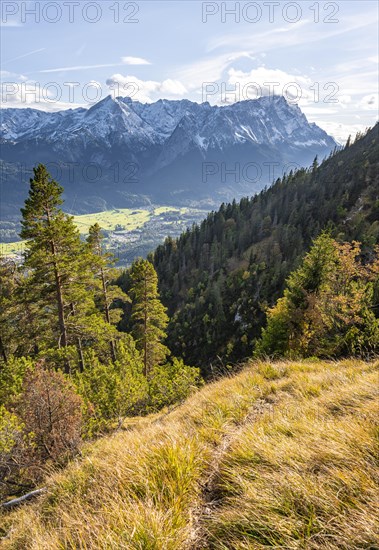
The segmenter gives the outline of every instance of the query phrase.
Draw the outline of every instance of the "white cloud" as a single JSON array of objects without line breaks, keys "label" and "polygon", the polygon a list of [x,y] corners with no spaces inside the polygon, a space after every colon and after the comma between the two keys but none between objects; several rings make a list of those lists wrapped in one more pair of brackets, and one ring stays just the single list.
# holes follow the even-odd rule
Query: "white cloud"
[{"label": "white cloud", "polygon": [[[0,77],[2,81],[4,80],[2,79],[9,79],[21,81],[27,81],[28,79],[25,75],[19,74],[4,70],[1,70],[0,73]],[[5,83],[5,82],[2,82],[3,86]]]},{"label": "white cloud", "polygon": [[347,94],[341,94],[339,95],[338,96],[338,101],[339,105],[343,108],[347,108],[350,103],[352,102],[352,98],[351,95]]},{"label": "white cloud", "polygon": [[244,51],[238,51],[230,53],[222,54],[203,60],[192,63],[177,72],[176,76],[188,89],[193,90],[199,89],[204,83],[217,82],[222,76],[225,70],[235,61],[242,58],[255,59],[250,52]]},{"label": "white cloud", "polygon": [[173,95],[177,95],[181,96],[185,94],[187,90],[181,82],[177,80],[170,79],[166,79],[161,83],[159,91],[163,93],[164,94]]},{"label": "white cloud", "polygon": [[282,50],[287,47],[307,45],[339,36],[374,25],[376,25],[377,16],[374,10],[371,12],[367,10],[361,13],[359,19],[355,16],[347,16],[340,19],[339,24],[322,24],[320,21],[317,25],[310,19],[303,19],[295,23],[290,23],[284,26],[273,28],[263,32],[251,32],[251,29],[247,32],[230,33],[213,38],[211,38],[208,44],[208,51],[210,51],[225,47],[232,48],[238,47],[243,44],[256,55],[262,49],[266,52],[274,50]]},{"label": "white cloud", "polygon": [[272,69],[262,66],[247,72],[230,68],[228,74],[228,84],[236,89],[240,91],[240,100],[250,99],[254,99],[258,97],[270,95],[284,95],[288,101],[298,103],[301,98],[308,99],[312,96],[309,88],[312,84],[312,80],[306,76],[288,73],[279,69]]},{"label": "white cloud", "polygon": [[150,65],[151,63],[145,59],[139,57],[125,56],[127,57],[122,57],[121,59],[124,64],[131,65]]},{"label": "white cloud", "polygon": [[360,58],[353,60],[348,61],[341,63],[339,63],[333,66],[333,71],[336,73],[348,73],[349,76],[355,71],[362,72],[362,69],[368,69],[372,68],[372,65],[378,65],[378,57],[373,56],[373,57],[364,58]]},{"label": "white cloud", "polygon": [[366,95],[358,102],[358,107],[363,110],[368,111],[372,110],[378,112],[378,108],[379,104],[378,99],[378,95],[377,93],[375,94]]},{"label": "white cloud", "polygon": [[248,47],[253,49],[255,55],[259,50],[260,46],[264,44],[264,51],[270,50],[280,45],[285,46],[299,43],[300,37],[296,33],[297,30],[310,22],[307,20],[302,20],[302,21],[282,27],[271,28],[270,30],[258,33],[256,32],[241,33],[241,32],[235,34],[231,33],[214,38],[211,39],[208,44],[208,51],[212,51],[220,48],[229,47],[237,47],[242,44],[248,44]]},{"label": "white cloud", "polygon": [[38,71],[40,73],[47,73],[66,72],[93,69],[110,67],[114,67],[120,65],[118,64],[98,64],[96,65],[89,65],[69,66],[56,68],[46,69]]},{"label": "white cloud", "polygon": [[168,99],[172,97],[182,96],[186,94],[187,91],[184,85],[178,80],[168,79],[160,82],[151,80],[142,80],[134,76],[129,75],[125,76],[120,74],[115,74],[106,80],[107,85],[111,90],[113,96],[128,96],[135,100],[148,103],[152,102],[160,98],[164,97]]},{"label": "white cloud", "polygon": [[134,57],[122,57],[119,63],[114,63],[101,64],[83,65],[78,65],[70,66],[55,68],[45,69],[38,72],[40,73],[50,73],[65,72],[85,70],[103,68],[117,67],[123,65],[150,65],[150,62],[142,58]]},{"label": "white cloud", "polygon": [[19,103],[9,104],[9,102],[4,103],[0,98],[0,109],[12,108],[17,109],[29,108],[36,109],[41,111],[50,112],[57,112],[66,110],[70,109],[83,108],[87,108],[91,106],[86,104],[75,103],[60,101],[62,102],[47,102],[43,101],[33,102],[27,104],[23,103]]},{"label": "white cloud", "polygon": [[300,107],[309,120],[311,116],[315,115],[322,116],[328,114],[334,115],[339,113],[337,112],[339,112],[337,108],[330,107],[326,106],[316,107],[308,105],[304,107]]}]

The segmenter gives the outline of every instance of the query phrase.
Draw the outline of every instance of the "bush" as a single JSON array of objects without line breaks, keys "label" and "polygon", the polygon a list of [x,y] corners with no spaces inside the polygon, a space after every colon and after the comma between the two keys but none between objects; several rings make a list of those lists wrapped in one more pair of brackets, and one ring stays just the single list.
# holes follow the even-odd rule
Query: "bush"
[{"label": "bush", "polygon": [[23,383],[26,373],[34,369],[34,363],[29,359],[24,357],[16,358],[11,357],[8,362],[1,365],[0,372],[0,405],[7,405],[16,396],[22,393]]},{"label": "bush", "polygon": [[3,498],[10,494],[17,493],[24,484],[21,480],[20,476],[22,469],[24,451],[27,445],[24,436],[24,428],[18,417],[14,414],[10,412],[2,405],[0,405],[0,497]]},{"label": "bush", "polygon": [[147,406],[147,410],[158,410],[164,406],[168,406],[183,400],[201,384],[200,370],[197,368],[186,366],[181,359],[173,358],[173,362],[154,367],[149,384],[149,400]]},{"label": "bush", "polygon": [[33,463],[38,468],[48,462],[57,463],[63,462],[75,453],[81,440],[82,420],[82,400],[71,383],[62,373],[45,369],[42,363],[38,363],[33,371],[27,373],[24,380],[22,392],[19,396],[15,405],[15,411],[23,425],[24,432],[33,436]]},{"label": "bush", "polygon": [[42,362],[33,367],[31,362],[24,360],[6,366],[7,375],[2,377],[3,384],[6,378],[14,382],[12,389],[13,396],[9,400],[8,409],[4,405],[0,405],[0,491],[1,497],[22,493],[30,489],[41,480],[49,468],[53,465],[63,464],[76,453],[81,440],[82,418],[82,400],[76,393],[73,386],[61,373],[44,369]]},{"label": "bush", "polygon": [[262,332],[262,337],[256,348],[256,355],[285,356],[289,357],[310,356],[337,357],[351,355],[365,356],[379,352],[379,320],[375,314],[375,290],[379,277],[379,254],[374,255],[370,263],[363,262],[360,243],[338,243],[325,233],[315,240],[310,251],[305,257],[301,266],[289,276],[284,294],[273,308],[269,309],[267,326]]},{"label": "bush", "polygon": [[140,355],[136,349],[131,336],[125,335],[124,342],[119,342],[117,346],[117,362],[105,364],[100,363],[94,353],[87,354],[86,361],[88,368],[82,373],[78,373],[75,378],[79,393],[84,398],[86,415],[86,435],[92,435],[109,428],[112,422],[116,419],[120,423],[125,416],[135,414],[140,408],[140,403],[146,400],[147,392],[147,382],[142,372],[143,367]]}]

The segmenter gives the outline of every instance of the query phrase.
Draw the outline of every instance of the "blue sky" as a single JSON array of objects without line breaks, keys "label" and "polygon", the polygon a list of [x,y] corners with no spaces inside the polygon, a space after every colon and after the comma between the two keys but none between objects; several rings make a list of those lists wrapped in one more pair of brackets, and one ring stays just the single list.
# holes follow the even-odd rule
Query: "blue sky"
[{"label": "blue sky", "polygon": [[340,141],[375,123],[378,117],[378,7],[376,1],[304,2],[248,2],[156,1],[131,2],[108,0],[94,2],[74,0],[21,2],[1,0],[1,70],[3,107],[33,107],[46,110],[56,110],[86,106],[112,93],[149,103],[160,98],[206,101],[220,105],[273,93],[283,94],[288,100],[298,104],[310,121],[317,123]]}]

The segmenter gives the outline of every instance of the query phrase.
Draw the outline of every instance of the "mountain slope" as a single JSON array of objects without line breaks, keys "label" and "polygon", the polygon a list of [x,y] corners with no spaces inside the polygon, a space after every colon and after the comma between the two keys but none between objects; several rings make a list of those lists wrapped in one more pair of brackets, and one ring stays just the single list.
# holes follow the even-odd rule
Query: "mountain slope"
[{"label": "mountain slope", "polygon": [[161,296],[172,318],[169,330],[169,345],[175,354],[184,357],[189,364],[203,365],[205,375],[209,374],[209,366],[230,361],[237,361],[250,356],[256,339],[264,322],[266,305],[273,305],[282,292],[285,280],[291,271],[296,268],[303,254],[308,250],[313,239],[324,229],[329,228],[334,236],[343,240],[357,240],[363,242],[366,254],[379,240],[379,180],[378,169],[379,147],[378,125],[352,145],[332,156],[320,165],[307,170],[303,169],[290,174],[251,199],[245,198],[238,203],[224,204],[201,224],[186,232],[177,240],[169,239],[156,250],[152,258],[159,277]]},{"label": "mountain slope", "polygon": [[[129,206],[134,195],[147,195],[156,202],[190,203],[208,201],[219,204],[223,199],[259,190],[272,179],[272,162],[278,174],[290,161],[298,166],[310,164],[317,153],[322,158],[336,146],[336,142],[314,123],[310,125],[298,106],[287,103],[283,97],[277,96],[245,101],[222,107],[200,104],[186,100],[177,101],[161,100],[152,104],[144,104],[120,97],[113,99],[109,96],[87,110],[83,108],[52,113],[29,109],[4,109],[1,115],[0,138],[3,165],[2,174],[3,219],[11,215],[25,196],[25,189],[20,180],[26,182],[28,173],[37,162],[52,163],[53,174],[65,188],[66,201],[76,199],[77,208],[92,209],[104,199],[111,206]],[[239,174],[232,172],[237,165]]]},{"label": "mountain slope", "polygon": [[37,550],[123,548],[127,550],[146,548],[171,550],[198,549],[260,549],[271,547],[317,550],[349,550],[353,548],[376,548],[379,543],[379,524],[377,463],[378,363],[350,362],[251,363],[237,376],[208,385],[176,409],[167,414],[141,419],[130,419],[125,429],[85,447],[81,458],[47,480],[47,492],[34,503],[1,517],[1,547],[5,550]]}]

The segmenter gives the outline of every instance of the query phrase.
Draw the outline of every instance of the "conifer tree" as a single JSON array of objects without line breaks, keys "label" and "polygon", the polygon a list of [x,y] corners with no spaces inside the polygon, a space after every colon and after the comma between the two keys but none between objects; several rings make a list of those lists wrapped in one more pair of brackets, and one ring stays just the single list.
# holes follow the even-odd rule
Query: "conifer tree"
[{"label": "conifer tree", "polygon": [[[97,301],[99,309],[104,313],[105,322],[109,325],[114,325],[120,320],[121,314],[121,308],[112,307],[116,301],[123,302],[130,301],[127,295],[117,286],[111,284],[112,274],[111,265],[115,262],[112,254],[104,252],[102,242],[104,238],[99,224],[97,222],[89,228],[89,234],[87,238],[87,242],[89,249],[94,255],[93,268],[95,279],[98,283],[98,287],[95,291],[95,301]],[[110,345],[112,361],[116,361],[116,347],[114,339],[111,337]]]},{"label": "conifer tree", "polygon": [[159,297],[158,288],[158,280],[156,272],[152,264],[146,260],[140,259],[133,263],[130,271],[131,285],[130,296],[132,300],[131,314],[132,328],[132,333],[136,340],[137,347],[142,353],[144,368],[144,374],[148,380],[152,369],[156,366],[164,362],[169,352],[168,348],[161,343],[166,336],[166,329],[168,322],[168,317],[166,313],[166,309],[162,304]]},{"label": "conifer tree", "polygon": [[[29,272],[28,285],[32,301],[40,306],[40,322],[45,321],[44,328],[40,337],[44,347],[66,348],[70,345],[75,345],[78,350],[81,370],[83,369],[82,336],[88,328],[83,320],[96,312],[92,294],[88,290],[92,281],[91,264],[94,258],[86,253],[78,231],[73,222],[73,217],[67,215],[60,208],[62,202],[61,196],[63,188],[51,178],[44,166],[40,164],[34,170],[34,178],[30,180],[30,191],[22,212],[22,226],[21,237],[27,240],[25,259],[25,267]],[[70,371],[69,362],[65,361],[65,370]]]},{"label": "conifer tree", "polygon": [[10,321],[10,310],[13,305],[14,287],[15,289],[14,279],[14,275],[16,268],[13,263],[1,258],[0,261],[0,363],[2,362],[7,363],[8,359],[8,343],[12,338],[13,334],[12,325],[13,325]]},{"label": "conifer tree", "polygon": [[0,360],[6,364],[11,355],[29,355],[38,352],[38,332],[44,329],[42,321],[38,307],[30,295],[27,276],[22,267],[18,266],[14,261],[8,258],[0,258]]}]

